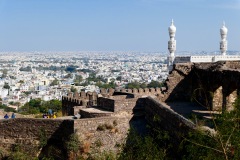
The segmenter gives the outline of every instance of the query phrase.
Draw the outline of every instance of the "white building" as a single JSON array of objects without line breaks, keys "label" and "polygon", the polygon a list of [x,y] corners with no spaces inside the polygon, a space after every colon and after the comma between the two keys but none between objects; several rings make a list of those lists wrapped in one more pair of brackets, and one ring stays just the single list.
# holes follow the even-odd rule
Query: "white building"
[{"label": "white building", "polygon": [[240,60],[240,56],[238,55],[227,55],[227,44],[228,46],[227,40],[227,36],[228,30],[226,27],[224,21],[222,27],[220,30],[221,39],[220,43],[220,47],[221,55],[217,55],[201,56],[175,56],[174,53],[176,50],[176,40],[174,40],[176,29],[176,28],[173,24],[173,20],[172,23],[168,30],[169,30],[170,40],[169,42],[168,40],[168,47],[170,55],[169,54],[168,63],[168,67],[170,71],[172,69],[172,65],[176,63],[180,63],[193,62],[197,63],[202,62],[212,62],[223,61],[227,61]]}]

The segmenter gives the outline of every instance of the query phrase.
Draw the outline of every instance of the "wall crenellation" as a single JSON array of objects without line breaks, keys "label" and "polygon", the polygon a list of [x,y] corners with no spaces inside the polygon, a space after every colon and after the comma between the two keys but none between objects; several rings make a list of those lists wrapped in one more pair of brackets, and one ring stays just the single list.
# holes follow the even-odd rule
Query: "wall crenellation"
[{"label": "wall crenellation", "polygon": [[[80,93],[74,92],[76,93],[69,93],[68,96],[63,96],[62,99],[63,108],[62,109],[63,115],[72,115],[75,113],[74,108],[73,110],[74,106],[85,106],[89,107],[94,106],[98,106],[109,111],[116,112],[116,111],[120,111],[125,109],[130,110],[134,107],[134,103],[131,102],[133,101],[137,101],[136,97],[137,98],[139,98],[143,96],[153,96],[158,98],[159,99],[163,96],[160,88],[147,88],[141,89],[143,88],[136,89],[138,88],[116,90],[112,88],[107,89],[103,88],[100,89],[100,95],[95,92],[90,92],[84,93],[86,92],[82,91]],[[136,98],[132,100],[129,99],[132,98]]]}]

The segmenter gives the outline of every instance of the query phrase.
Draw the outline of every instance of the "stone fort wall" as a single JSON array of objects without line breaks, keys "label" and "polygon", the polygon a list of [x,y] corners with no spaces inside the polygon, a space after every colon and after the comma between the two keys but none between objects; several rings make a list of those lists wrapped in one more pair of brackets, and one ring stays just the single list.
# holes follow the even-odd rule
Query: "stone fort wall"
[{"label": "stone fort wall", "polygon": [[196,127],[196,125],[192,122],[176,112],[175,112],[171,109],[165,104],[161,102],[156,101],[150,97],[146,97],[144,105],[145,109],[145,117],[149,124],[150,124],[155,128],[160,128],[170,132],[168,133],[171,134],[171,135],[179,140],[181,140],[183,136],[185,136],[187,135],[189,131],[193,131]]},{"label": "stone fort wall", "polygon": [[79,119],[74,121],[74,128],[75,132],[79,137],[79,138],[83,143],[84,145],[89,147],[89,152],[101,151],[108,150],[117,151],[121,149],[122,148],[119,148],[121,144],[125,143],[127,137],[128,131],[130,128],[130,121],[133,117],[128,115],[127,116],[121,117],[107,117],[83,119]]},{"label": "stone fort wall", "polygon": [[40,119],[20,118],[4,120],[0,120],[0,130],[1,128],[0,137],[0,147],[10,151],[14,146],[18,146],[28,153],[36,156],[39,152],[41,140],[42,136],[45,135],[47,140],[52,142],[54,141],[64,149],[64,140],[67,140],[71,134],[76,133],[79,137],[79,139],[83,145],[87,146],[88,144],[89,150],[85,152],[93,152],[97,148],[102,151],[107,150],[112,150],[116,151],[120,149],[118,144],[124,143],[126,139],[128,131],[130,127],[129,121],[131,120],[132,116],[126,116],[122,117],[108,117],[94,118],[84,119],[70,120],[48,119]]},{"label": "stone fort wall", "polygon": [[73,115],[75,114],[74,110],[74,106],[98,106],[109,111],[115,112],[123,110],[132,110],[132,109],[135,105],[138,98],[142,97],[153,96],[158,98],[159,100],[163,96],[160,88],[149,88],[141,89],[143,88],[138,89],[134,88],[135,89],[125,89],[117,90],[110,88],[111,89],[106,89],[102,88],[100,91],[100,95],[95,92],[88,92],[86,93],[82,91],[83,92],[77,93],[78,92],[73,93],[69,92],[68,96],[63,96],[62,99],[62,112],[64,116]]},{"label": "stone fort wall", "polygon": [[[85,148],[84,152],[91,153],[107,150],[111,150],[116,151],[120,150],[120,145],[126,141],[127,137],[128,131],[133,124],[144,125],[137,122],[138,123],[133,122],[136,120],[135,113],[130,114],[125,114],[115,116],[95,118],[80,119],[72,120],[50,119],[38,119],[20,118],[5,120],[0,120],[0,130],[1,128],[0,137],[0,146],[6,148],[10,148],[14,145],[24,146],[24,148],[29,154],[36,155],[39,150],[39,146],[42,132],[44,132],[48,141],[52,140],[60,142],[67,139],[69,135],[76,133],[79,137],[82,144]],[[144,107],[144,116],[149,123],[154,127],[162,127],[170,132],[175,133],[174,136],[179,135],[185,134],[189,130],[194,128],[194,125],[190,122],[171,110],[170,110],[163,104],[158,102],[151,98],[140,98],[135,106],[135,107],[139,106]],[[156,123],[153,119],[154,116],[160,116],[161,121]],[[59,146],[63,146],[64,144],[59,143]]]},{"label": "stone fort wall", "polygon": [[0,123],[0,131],[1,129],[0,136],[0,147],[9,150],[15,146],[19,146],[24,148],[25,151],[32,154],[32,155],[36,155],[39,150],[39,148],[41,141],[45,139],[50,140],[57,141],[61,143],[63,138],[68,138],[68,136],[74,132],[73,126],[74,124],[73,120],[45,119],[23,118],[17,118],[15,119],[1,120]]}]

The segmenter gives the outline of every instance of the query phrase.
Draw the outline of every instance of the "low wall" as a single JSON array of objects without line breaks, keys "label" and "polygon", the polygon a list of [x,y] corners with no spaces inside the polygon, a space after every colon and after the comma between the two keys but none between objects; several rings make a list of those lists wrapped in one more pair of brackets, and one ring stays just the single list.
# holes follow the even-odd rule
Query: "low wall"
[{"label": "low wall", "polygon": [[10,149],[14,145],[24,146],[23,149],[27,152],[34,155],[38,151],[40,143],[40,140],[44,134],[47,140],[54,140],[59,141],[61,142],[63,138],[67,138],[69,135],[73,133],[73,126],[74,124],[72,120],[44,119],[22,118],[17,118],[15,119],[1,120],[0,123],[0,147],[2,147],[6,149]]},{"label": "low wall", "polygon": [[98,106],[106,110],[114,112],[115,100],[103,97],[99,97],[97,102],[97,106]]},{"label": "low wall", "polygon": [[94,112],[86,110],[82,109],[84,110],[80,110],[81,119],[82,118],[93,118],[102,117],[111,116],[112,113],[110,112]]},{"label": "low wall", "polygon": [[114,112],[122,111],[126,110],[124,111],[132,111],[135,106],[136,106],[136,101],[137,103],[138,98],[128,98],[130,99],[120,100],[115,100]]},{"label": "low wall", "polygon": [[125,96],[120,96],[118,97],[113,99],[109,98],[102,97],[98,98],[98,106],[109,111],[115,112],[124,111],[129,111],[133,110],[133,109],[136,105],[136,103],[138,99],[139,98],[127,98],[123,99],[124,97]]},{"label": "low wall", "polygon": [[188,132],[195,129],[195,124],[190,121],[189,120],[170,109],[168,107],[166,104],[162,103],[156,101],[150,97],[147,97],[145,103],[145,109],[146,115],[145,117],[148,122],[154,127],[160,127],[165,130],[169,132],[169,134],[170,134],[178,139],[182,139],[182,136],[184,136],[188,134]]},{"label": "low wall", "polygon": [[82,142],[86,148],[89,147],[85,152],[90,152],[92,153],[101,151],[108,150],[116,151],[121,149],[120,144],[124,143],[126,139],[128,131],[130,127],[129,121],[131,120],[132,116],[126,116],[122,117],[105,117],[90,119],[79,119],[74,121],[74,128],[75,132],[79,137]]}]

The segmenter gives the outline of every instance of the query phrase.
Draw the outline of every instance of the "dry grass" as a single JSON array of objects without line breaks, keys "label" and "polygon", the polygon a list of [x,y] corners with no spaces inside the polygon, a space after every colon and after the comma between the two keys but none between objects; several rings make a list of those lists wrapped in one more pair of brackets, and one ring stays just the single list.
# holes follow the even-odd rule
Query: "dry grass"
[{"label": "dry grass", "polygon": [[82,149],[83,153],[89,153],[91,144],[90,143],[89,141],[87,141],[83,142],[83,144]]}]

